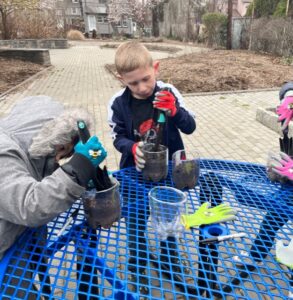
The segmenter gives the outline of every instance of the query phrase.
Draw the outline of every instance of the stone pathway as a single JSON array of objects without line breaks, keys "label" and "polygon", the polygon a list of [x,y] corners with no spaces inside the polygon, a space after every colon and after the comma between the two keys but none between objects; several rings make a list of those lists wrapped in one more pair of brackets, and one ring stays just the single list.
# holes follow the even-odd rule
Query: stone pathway
[{"label": "stone pathway", "polygon": [[[256,107],[275,107],[278,102],[278,91],[258,91],[256,92],[230,93],[219,93],[193,94],[185,95],[186,106],[196,114],[197,129],[192,135],[183,137],[187,149],[192,152],[199,151],[201,157],[232,160],[237,160],[265,164],[267,153],[270,148],[278,147],[278,134],[255,121]],[[49,95],[69,106],[81,106],[87,108],[95,117],[96,122],[95,127],[97,134],[104,144],[108,152],[106,164],[110,170],[116,170],[118,166],[120,155],[114,148],[109,133],[109,128],[107,122],[107,105],[110,98],[121,88],[120,84],[103,66],[108,63],[113,63],[114,59],[115,49],[109,48],[100,48],[101,42],[75,42],[70,49],[50,50],[51,60],[53,67],[41,77],[15,94],[5,96],[0,103],[0,114],[5,114],[17,100],[30,95]],[[182,46],[177,55],[194,51],[203,51],[203,49],[190,46]],[[158,59],[175,55],[162,52],[152,52],[154,59]]]},{"label": "stone pathway", "polygon": [[[278,90],[274,91],[264,91],[229,93],[216,93],[194,94],[185,95],[186,106],[196,114],[197,130],[191,135],[183,137],[186,148],[192,153],[199,152],[201,157],[218,159],[235,160],[265,164],[267,155],[269,149],[278,147],[278,134],[264,126],[255,120],[256,111],[258,107],[275,107],[278,103]],[[72,48],[61,50],[50,50],[51,60],[53,67],[41,77],[36,79],[29,85],[23,87],[16,93],[10,94],[0,98],[0,115],[6,114],[15,102],[26,96],[37,95],[49,95],[69,106],[80,106],[88,109],[95,117],[95,127],[96,133],[102,141],[108,151],[107,164],[109,170],[117,170],[120,155],[113,147],[107,122],[107,105],[110,98],[121,88],[120,84],[103,66],[108,63],[113,63],[114,59],[115,49],[99,47],[100,42],[73,43]],[[162,52],[152,52],[154,58],[157,59],[175,55]],[[202,49],[186,46],[176,55],[193,51],[202,51]]]}]

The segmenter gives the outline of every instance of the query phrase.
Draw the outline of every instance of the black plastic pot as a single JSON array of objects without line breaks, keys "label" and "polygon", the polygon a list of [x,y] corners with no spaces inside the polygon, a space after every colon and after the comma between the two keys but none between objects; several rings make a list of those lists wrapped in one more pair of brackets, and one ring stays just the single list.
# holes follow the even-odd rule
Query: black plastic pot
[{"label": "black plastic pot", "polygon": [[189,188],[193,188],[198,184],[198,180],[200,175],[200,161],[198,157],[197,157],[190,159],[186,159],[186,154],[184,150],[179,150],[173,154],[172,161],[172,177],[175,188],[180,189]]},{"label": "black plastic pot", "polygon": [[119,190],[119,183],[116,179],[112,178],[111,179],[113,186],[109,189],[97,192],[95,189],[87,191],[83,194],[83,200],[85,215],[87,219],[88,223],[91,228],[96,229],[100,226],[104,228],[110,228],[112,224],[120,219],[121,215],[121,200]]},{"label": "black plastic pot", "polygon": [[145,166],[142,171],[142,173],[143,179],[148,180],[155,182],[157,182],[166,178],[168,173],[168,149],[167,147],[163,145],[159,145],[158,150],[159,151],[154,151],[154,146],[156,146],[152,143],[149,143],[144,145],[142,150],[144,154],[144,158],[146,162]]}]

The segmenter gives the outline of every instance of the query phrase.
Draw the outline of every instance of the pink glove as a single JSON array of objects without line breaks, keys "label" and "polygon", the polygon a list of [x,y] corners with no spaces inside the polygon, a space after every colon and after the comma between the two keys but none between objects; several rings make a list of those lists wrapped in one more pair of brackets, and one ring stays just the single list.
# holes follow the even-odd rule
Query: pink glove
[{"label": "pink glove", "polygon": [[293,181],[293,160],[286,154],[282,152],[280,152],[280,159],[276,160],[277,164],[274,164],[272,170],[276,173]]},{"label": "pink glove", "polygon": [[177,112],[176,103],[176,99],[172,92],[166,91],[167,90],[163,90],[158,92],[155,94],[155,99],[153,103],[154,108],[156,108],[167,113],[167,115],[172,117],[175,116],[176,112]]},{"label": "pink glove", "polygon": [[139,172],[143,169],[145,164],[144,155],[142,151],[143,144],[142,140],[141,142],[135,143],[132,147],[132,153],[134,158],[136,169]]},{"label": "pink glove", "polygon": [[283,123],[282,128],[283,131],[288,127],[289,123],[293,118],[293,96],[287,96],[282,102],[280,106],[277,107],[276,112],[279,115],[278,120],[279,121],[284,121],[284,125]]}]

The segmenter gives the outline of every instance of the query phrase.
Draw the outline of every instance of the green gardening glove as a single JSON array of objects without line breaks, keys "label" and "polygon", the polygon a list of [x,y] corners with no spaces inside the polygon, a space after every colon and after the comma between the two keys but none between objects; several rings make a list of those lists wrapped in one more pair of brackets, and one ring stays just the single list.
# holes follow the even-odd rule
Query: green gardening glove
[{"label": "green gardening glove", "polygon": [[188,215],[183,215],[182,218],[182,222],[186,229],[188,229],[192,227],[197,227],[201,225],[206,225],[210,224],[223,222],[233,220],[237,218],[236,216],[235,216],[237,212],[231,208],[228,204],[221,204],[217,206],[210,208],[209,209],[210,204],[211,203],[207,202],[203,204],[202,204],[196,212],[192,214]]}]

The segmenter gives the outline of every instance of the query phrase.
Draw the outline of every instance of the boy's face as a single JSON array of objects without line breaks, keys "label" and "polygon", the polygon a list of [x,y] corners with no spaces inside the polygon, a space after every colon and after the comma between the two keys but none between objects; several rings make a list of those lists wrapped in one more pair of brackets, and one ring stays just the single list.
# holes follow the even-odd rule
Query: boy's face
[{"label": "boy's face", "polygon": [[138,99],[146,99],[151,96],[154,90],[156,83],[156,77],[158,73],[159,66],[159,62],[155,62],[152,67],[148,66],[139,68],[133,71],[127,72],[117,76],[122,82],[125,85],[131,90],[133,96]]}]

